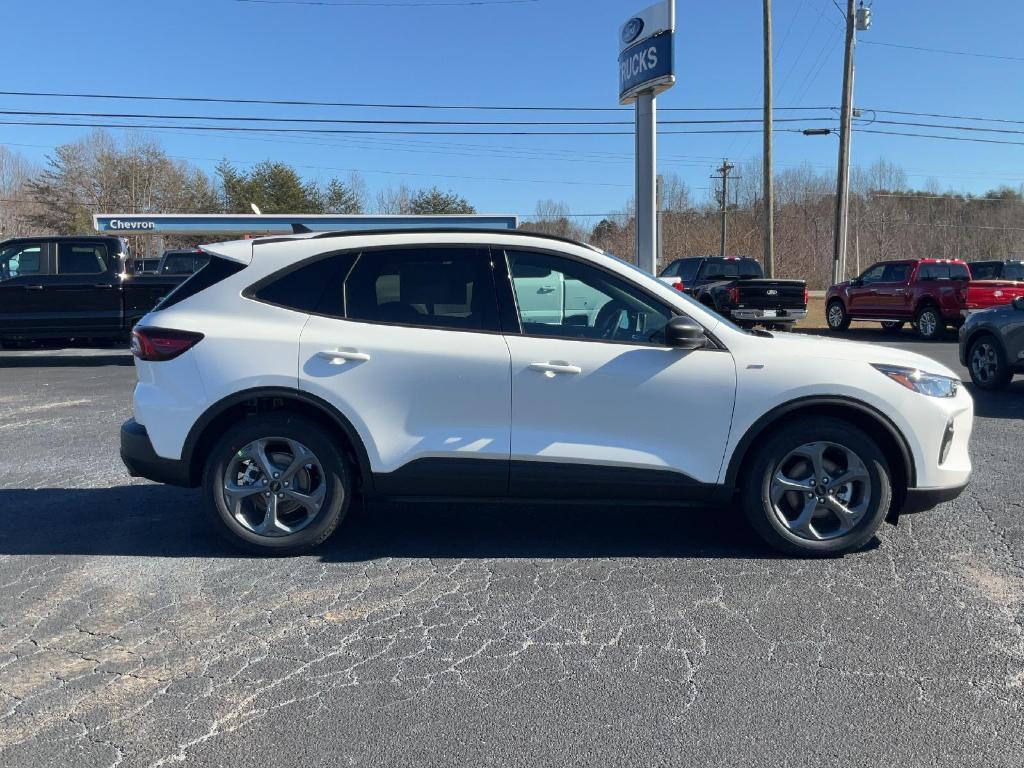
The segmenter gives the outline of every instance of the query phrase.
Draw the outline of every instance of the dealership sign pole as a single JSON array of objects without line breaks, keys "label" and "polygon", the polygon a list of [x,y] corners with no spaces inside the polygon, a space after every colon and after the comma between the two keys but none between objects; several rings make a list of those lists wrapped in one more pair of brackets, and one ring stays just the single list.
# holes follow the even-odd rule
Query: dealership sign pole
[{"label": "dealership sign pole", "polygon": [[621,26],[619,36],[619,99],[621,104],[634,103],[636,124],[635,143],[636,252],[637,266],[653,275],[656,271],[657,241],[656,136],[657,131],[656,96],[674,84],[673,44],[675,24],[675,0],[663,0],[633,16]]}]

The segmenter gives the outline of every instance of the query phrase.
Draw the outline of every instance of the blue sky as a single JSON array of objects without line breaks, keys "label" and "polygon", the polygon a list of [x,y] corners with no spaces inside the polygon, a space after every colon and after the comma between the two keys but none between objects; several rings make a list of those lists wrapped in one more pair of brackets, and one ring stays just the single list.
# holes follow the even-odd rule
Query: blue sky
[{"label": "blue sky", "polygon": [[[351,7],[239,2],[235,0],[109,0],[98,2],[9,2],[4,9],[5,90],[56,91],[371,102],[616,107],[616,28],[646,1],[544,0],[479,6],[395,7],[394,2]],[[371,191],[405,181],[412,186],[436,185],[461,192],[483,212],[530,214],[539,198],[558,199],[580,214],[620,210],[632,193],[632,136],[493,137],[441,136],[323,137],[156,132],[168,152],[209,169],[223,156],[242,166],[267,158],[285,160],[313,179],[360,170]],[[856,104],[861,107],[1024,120],[1024,61],[945,55],[861,43],[857,56]],[[761,100],[761,1],[677,2],[677,86],[658,99],[660,108],[755,107]],[[994,0],[968,5],[918,0],[876,0],[873,26],[860,40],[1018,57],[1024,2]],[[832,0],[775,0],[776,106],[832,107],[840,101],[843,20]],[[918,187],[934,177],[941,187],[972,192],[1024,182],[1024,147],[855,134],[854,162],[868,164],[881,157],[901,164]],[[632,120],[632,113],[444,113],[416,111],[0,97],[4,109],[343,118]],[[760,154],[761,135],[664,135],[659,143],[660,170],[677,172],[702,200],[707,194],[708,177],[724,155],[738,162]],[[834,167],[837,139],[779,132],[775,143],[777,170],[806,161],[824,169]],[[0,125],[0,141],[40,162],[52,146],[81,137],[86,129]],[[735,116],[661,112],[662,119]],[[1024,141],[1024,136],[989,134],[991,138]],[[985,124],[1018,131],[1024,126]],[[780,110],[778,118],[802,115]]]}]

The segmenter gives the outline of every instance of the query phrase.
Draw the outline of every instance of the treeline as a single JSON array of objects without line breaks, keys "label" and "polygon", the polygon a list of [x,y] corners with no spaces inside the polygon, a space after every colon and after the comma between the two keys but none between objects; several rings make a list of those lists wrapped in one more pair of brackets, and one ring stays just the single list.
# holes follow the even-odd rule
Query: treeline
[{"label": "treeline", "polygon": [[283,162],[267,160],[244,170],[223,159],[212,176],[185,160],[171,157],[152,139],[129,135],[120,142],[104,131],[96,131],[80,141],[56,147],[43,168],[36,168],[20,155],[0,145],[0,233],[5,237],[33,234],[71,234],[91,231],[93,213],[106,212],[145,213],[251,213],[254,206],[264,213],[299,212],[314,214],[359,214],[373,207],[380,213],[411,214],[474,213],[474,207],[459,194],[434,187],[417,189],[404,186],[380,191],[371,207],[365,182],[358,174],[319,180],[303,179],[295,168]]},{"label": "treeline", "polygon": [[[41,169],[0,145],[0,231],[4,237],[35,233],[67,234],[90,231],[93,212],[173,213],[250,213],[254,204],[263,212],[433,214],[476,212],[474,206],[456,192],[402,185],[370,193],[359,174],[316,180],[305,179],[289,164],[269,160],[243,170],[224,159],[211,176],[184,159],[169,157],[155,140],[131,135],[119,142],[100,130],[77,142],[57,147]],[[1024,188],[1000,188],[976,197],[940,191],[935,181],[913,190],[903,169],[882,160],[867,168],[854,168],[851,185],[848,271],[850,275],[878,259],[922,257],[977,259],[1006,258],[1024,251]],[[783,170],[776,177],[775,231],[776,275],[804,279],[813,287],[825,287],[831,274],[835,208],[834,175],[807,164]],[[687,185],[674,174],[664,175],[660,207],[664,263],[683,256],[718,253],[720,239],[720,201],[713,194],[696,201]],[[566,203],[550,199],[539,201],[532,215],[522,217],[522,228],[585,240],[625,258],[633,258],[635,225],[632,202],[600,219],[576,217]],[[764,214],[759,160],[741,165],[728,202],[728,254],[761,257]]]}]

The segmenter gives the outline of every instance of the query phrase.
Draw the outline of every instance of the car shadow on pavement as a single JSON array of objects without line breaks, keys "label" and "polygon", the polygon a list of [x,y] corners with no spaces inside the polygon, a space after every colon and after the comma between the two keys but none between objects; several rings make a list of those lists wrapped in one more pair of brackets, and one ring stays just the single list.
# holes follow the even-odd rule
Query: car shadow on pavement
[{"label": "car shadow on pavement", "polygon": [[1024,419],[1024,378],[1018,376],[1006,389],[997,391],[986,391],[978,388],[969,382],[964,383],[966,388],[974,400],[975,417],[1006,419]]},{"label": "car shadow on pavement", "polygon": [[0,369],[11,368],[97,367],[106,366],[133,366],[134,358],[130,353],[112,352],[108,354],[94,354],[88,355],[68,354],[52,355],[38,354],[28,355],[6,354],[0,351]]},{"label": "car shadow on pavement", "polygon": [[[392,557],[409,558],[580,558],[601,557],[766,559],[778,557],[755,537],[735,510],[696,511],[669,507],[556,504],[438,503],[356,502],[337,534],[310,555],[326,562],[360,562]],[[205,516],[199,491],[149,484],[102,488],[0,489],[0,555],[75,555],[198,558],[246,557],[223,540]]]}]

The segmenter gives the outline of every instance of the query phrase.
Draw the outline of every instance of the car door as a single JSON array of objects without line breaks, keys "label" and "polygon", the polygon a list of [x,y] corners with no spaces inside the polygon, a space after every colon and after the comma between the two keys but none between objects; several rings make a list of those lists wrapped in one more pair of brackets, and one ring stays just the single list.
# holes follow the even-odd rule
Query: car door
[{"label": "car door", "polygon": [[505,335],[511,355],[512,409],[510,495],[521,497],[684,500],[704,499],[719,476],[730,427],[736,388],[736,374],[732,355],[717,347],[689,351],[670,348],[661,343],[664,326],[675,312],[618,275],[564,254],[510,248],[505,254],[511,280],[510,296],[519,297],[521,274],[545,268],[581,285],[598,307],[593,315],[566,310],[559,322],[539,323],[521,315],[518,331]]},{"label": "car door", "polygon": [[500,331],[491,259],[486,248],[449,245],[370,249],[357,255],[342,284],[328,288],[326,311],[310,316],[301,335],[299,358],[299,388],[328,401],[350,420],[364,442],[378,492],[397,495],[504,496],[507,492],[511,398],[509,350]]},{"label": "car door", "polygon": [[913,313],[912,291],[909,289],[914,265],[910,262],[894,262],[886,265],[881,281],[876,284],[876,300],[877,314],[886,318],[899,319],[912,319]]},{"label": "car door", "polygon": [[43,295],[43,282],[49,273],[49,246],[46,242],[19,241],[0,248],[0,335],[14,336],[36,330],[45,320],[46,307]]},{"label": "car door", "polygon": [[70,336],[116,332],[121,326],[121,304],[119,279],[113,266],[116,257],[105,242],[84,240],[61,240],[55,243],[55,268],[53,274],[43,280],[43,294],[47,309],[47,326],[50,331],[65,333]]},{"label": "car door", "polygon": [[852,316],[877,316],[878,310],[878,285],[881,281],[887,264],[883,263],[874,265],[867,270],[855,281],[850,284],[847,295],[848,299],[847,306],[848,313]]}]

